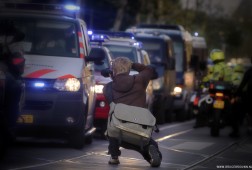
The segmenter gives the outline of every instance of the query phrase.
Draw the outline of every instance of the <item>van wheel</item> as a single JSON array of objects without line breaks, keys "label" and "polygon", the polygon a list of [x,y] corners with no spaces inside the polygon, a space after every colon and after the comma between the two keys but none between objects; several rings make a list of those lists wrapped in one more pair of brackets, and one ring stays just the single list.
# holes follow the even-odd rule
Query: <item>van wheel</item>
[{"label": "van wheel", "polygon": [[92,144],[93,140],[93,135],[88,135],[90,136],[86,136],[85,139],[85,144],[89,144],[87,145]]},{"label": "van wheel", "polygon": [[73,133],[75,134],[70,135],[69,141],[71,146],[74,148],[78,149],[82,149],[83,148],[85,143],[85,139],[84,132],[82,131],[78,132]]}]

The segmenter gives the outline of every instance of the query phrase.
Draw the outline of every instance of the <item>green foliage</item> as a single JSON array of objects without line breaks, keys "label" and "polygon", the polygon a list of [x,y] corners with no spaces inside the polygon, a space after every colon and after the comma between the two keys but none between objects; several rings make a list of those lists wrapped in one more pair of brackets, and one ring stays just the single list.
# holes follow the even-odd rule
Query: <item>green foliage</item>
[{"label": "green foliage", "polygon": [[[180,1],[176,0],[95,0],[85,1],[91,3],[95,12],[92,16],[97,17],[100,12],[106,20],[106,26],[112,28],[116,17],[115,15],[117,10],[122,8],[123,3],[127,2],[127,4],[124,8],[124,15],[120,26],[120,30],[124,30],[129,27],[142,23],[157,24],[179,24],[184,26],[188,31],[192,33],[196,31],[202,36],[206,38],[209,49],[216,48],[225,48],[226,50],[227,57],[240,56],[252,56],[252,49],[250,46],[252,39],[252,13],[251,11],[252,1],[243,1],[233,16],[229,18],[218,18],[217,16],[222,13],[223,9],[219,6],[214,6],[216,14],[209,16],[203,11],[200,10],[204,1],[200,0],[196,1],[198,10],[181,9]],[[95,26],[102,26],[102,23],[94,23]],[[113,11],[114,15],[111,14]]]}]

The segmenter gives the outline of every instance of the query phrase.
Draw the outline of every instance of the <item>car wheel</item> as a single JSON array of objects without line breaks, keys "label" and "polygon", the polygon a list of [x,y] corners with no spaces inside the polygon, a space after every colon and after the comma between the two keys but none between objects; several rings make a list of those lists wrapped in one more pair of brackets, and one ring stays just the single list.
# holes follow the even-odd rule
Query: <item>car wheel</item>
[{"label": "car wheel", "polygon": [[74,134],[70,135],[70,140],[69,138],[70,145],[74,148],[78,149],[82,149],[84,147],[85,141],[84,131],[79,131],[81,132],[75,132]]},{"label": "car wheel", "polygon": [[85,144],[92,144],[93,140],[93,135],[88,135],[90,136],[86,136],[85,139]]}]

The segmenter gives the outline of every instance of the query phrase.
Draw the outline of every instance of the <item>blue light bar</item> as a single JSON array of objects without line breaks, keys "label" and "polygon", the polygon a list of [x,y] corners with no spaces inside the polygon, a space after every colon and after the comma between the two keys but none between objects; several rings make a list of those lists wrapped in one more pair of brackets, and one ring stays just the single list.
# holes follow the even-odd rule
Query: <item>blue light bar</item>
[{"label": "blue light bar", "polygon": [[97,30],[93,30],[93,33],[96,34],[101,34],[106,35],[112,38],[126,38],[135,39],[134,36],[134,34],[129,32],[117,31],[113,31]]},{"label": "blue light bar", "polygon": [[91,34],[93,35],[89,35],[91,43],[92,42],[106,42],[104,41],[109,40],[109,37],[107,35],[97,34]]},{"label": "blue light bar", "polygon": [[141,42],[134,42],[133,45],[139,48],[143,48],[143,43]]},{"label": "blue light bar", "polygon": [[80,9],[80,7],[75,5],[73,5],[67,4],[69,5],[65,5],[64,7],[66,10],[73,11],[79,11]]},{"label": "blue light bar", "polygon": [[88,31],[88,35],[92,35],[93,33],[93,31],[89,30]]},{"label": "blue light bar", "polygon": [[45,86],[45,83],[41,82],[35,82],[34,85],[34,87],[41,88]]}]

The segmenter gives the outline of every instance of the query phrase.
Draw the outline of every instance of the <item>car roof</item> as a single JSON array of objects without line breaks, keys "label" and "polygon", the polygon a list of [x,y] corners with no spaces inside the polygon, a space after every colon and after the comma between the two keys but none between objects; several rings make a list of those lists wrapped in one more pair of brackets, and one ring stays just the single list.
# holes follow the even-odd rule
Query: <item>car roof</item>
[{"label": "car roof", "polygon": [[36,18],[37,17],[41,18],[45,18],[64,19],[75,20],[77,19],[76,14],[76,12],[66,10],[64,7],[64,5],[52,4],[29,3],[21,3],[5,2],[1,2],[0,4],[0,8],[1,12],[0,14],[1,16],[5,16],[16,17],[14,16],[23,17],[32,17]]},{"label": "car roof", "polygon": [[158,36],[153,34],[145,33],[139,33],[141,34],[136,34],[135,36],[136,40],[139,40],[139,38],[152,39],[156,40],[160,40],[171,41],[171,39],[168,35],[162,34],[158,35]]},{"label": "car roof", "polygon": [[33,13],[27,12],[28,13],[20,12],[15,12],[13,13],[9,12],[7,13],[0,13],[0,17],[8,17],[23,18],[37,18],[52,19],[62,20],[77,21],[76,19],[69,17],[65,16],[61,16],[48,14],[37,13]]},{"label": "car roof", "polygon": [[103,45],[110,45],[123,46],[132,47],[132,48],[141,49],[137,46],[133,44],[138,42],[138,41],[130,39],[118,38],[110,38],[110,40],[103,43]]},{"label": "car roof", "polygon": [[93,34],[101,34],[106,35],[111,38],[120,38],[125,39],[123,38],[130,39],[134,39],[134,34],[130,32],[118,31],[114,31],[98,30],[92,30]]}]

